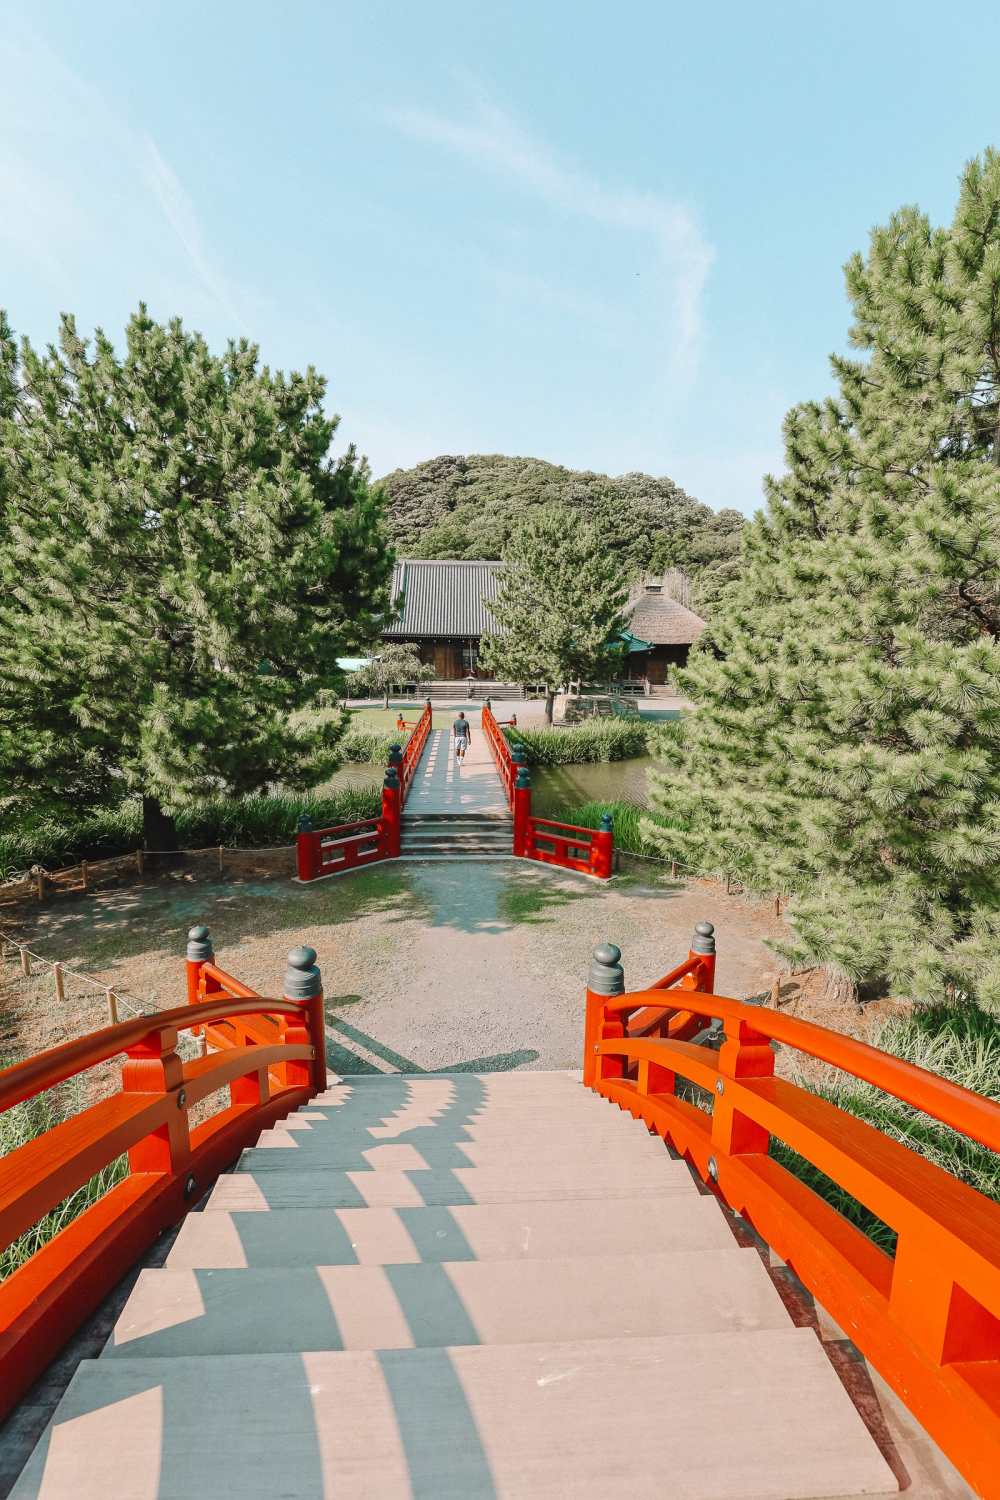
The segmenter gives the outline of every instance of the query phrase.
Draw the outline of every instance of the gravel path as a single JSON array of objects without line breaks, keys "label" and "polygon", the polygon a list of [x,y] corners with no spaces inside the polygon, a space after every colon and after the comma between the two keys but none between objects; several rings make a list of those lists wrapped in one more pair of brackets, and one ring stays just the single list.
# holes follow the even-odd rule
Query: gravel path
[{"label": "gravel path", "polygon": [[[277,880],[219,882],[176,879],[85,897],[65,897],[40,910],[27,930],[39,951],[166,1007],[184,1002],[183,955],[186,929],[199,920],[209,923],[220,965],[266,994],[279,993],[287,948],[304,941],[317,949],[328,998],[330,1064],[340,1071],[452,1068],[572,1067],[579,1066],[585,981],[593,946],[610,939],[622,948],[627,984],[637,987],[654,981],[686,955],[696,920],[716,923],[719,954],[717,981],[720,992],[741,996],[767,989],[778,966],[763,941],[784,929],[768,910],[723,893],[713,884],[625,875],[603,888],[585,877],[522,863],[404,863],[379,867],[308,886]],[[49,976],[22,980],[9,960],[5,968],[7,1021],[21,1050],[35,1050],[106,1023],[102,1002],[67,983],[67,1000],[57,1009]]]}]

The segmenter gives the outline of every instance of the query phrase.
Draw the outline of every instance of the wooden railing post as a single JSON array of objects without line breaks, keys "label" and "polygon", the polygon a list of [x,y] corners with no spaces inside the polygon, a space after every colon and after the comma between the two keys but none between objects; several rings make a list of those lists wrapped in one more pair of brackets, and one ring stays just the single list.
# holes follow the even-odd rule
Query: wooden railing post
[{"label": "wooden railing post", "polygon": [[382,808],[380,824],[380,843],[383,858],[398,858],[400,854],[401,840],[401,790],[399,778],[395,766],[390,763],[385,772],[382,794]]},{"label": "wooden railing post", "polygon": [[[727,1079],[773,1076],[775,1057],[768,1038],[754,1030],[751,1023],[727,1016],[722,1020],[726,1039],[719,1052],[720,1076],[716,1082],[716,1095],[713,1104],[711,1137],[714,1149],[722,1155],[768,1153],[769,1133],[765,1128],[736,1110],[726,1091]],[[697,954],[698,928],[692,951]],[[714,954],[710,956],[714,967]],[[710,924],[698,924],[699,928]]]},{"label": "wooden railing post", "polygon": [[714,993],[716,958],[715,928],[711,922],[701,921],[696,926],[688,957],[699,962],[699,973],[691,977],[691,981],[685,983],[684,987],[696,989],[704,993]]},{"label": "wooden railing post", "polygon": [[166,1027],[152,1034],[142,1043],[127,1049],[127,1060],[122,1068],[122,1091],[126,1092],[173,1094],[177,1107],[169,1110],[166,1123],[128,1150],[130,1172],[164,1172],[180,1178],[185,1172],[190,1162],[190,1144],[182,1062],[176,1051],[177,1033],[175,1027]]},{"label": "wooden railing post", "polygon": [[515,856],[523,858],[530,856],[531,790],[530,773],[526,765],[519,765],[513,789],[513,852]]},{"label": "wooden railing post", "polygon": [[609,879],[613,869],[614,848],[613,819],[610,811],[601,815],[599,829],[595,831],[591,843],[591,874],[602,879]]},{"label": "wooden railing post", "polygon": [[[196,925],[189,930],[186,954],[186,970],[187,1000],[189,1004],[197,1004],[201,998],[201,976],[205,962],[214,962],[214,947],[208,927],[204,925]],[[199,1034],[202,1028],[195,1028],[195,1034]]]},{"label": "wooden railing post", "polygon": [[322,979],[316,960],[316,950],[307,946],[301,946],[289,951],[283,985],[283,997],[303,1007],[301,1021],[282,1016],[280,1027],[283,1041],[289,1044],[309,1044],[312,1049],[311,1061],[293,1061],[284,1065],[286,1083],[290,1086],[311,1085],[316,1092],[322,1092],[326,1086],[325,1034]]},{"label": "wooden railing post", "polygon": [[589,974],[586,1001],[583,1070],[583,1084],[590,1087],[601,1077],[622,1077],[623,1065],[621,1058],[597,1055],[597,1045],[601,1040],[622,1037],[625,1029],[619,1019],[605,1021],[605,1007],[608,999],[623,994],[626,989],[620,949],[614,944],[606,942],[594,950]]},{"label": "wooden railing post", "polygon": [[313,830],[313,823],[308,814],[303,814],[298,819],[297,828],[296,851],[298,880],[305,882],[317,878],[319,871],[319,841]]}]

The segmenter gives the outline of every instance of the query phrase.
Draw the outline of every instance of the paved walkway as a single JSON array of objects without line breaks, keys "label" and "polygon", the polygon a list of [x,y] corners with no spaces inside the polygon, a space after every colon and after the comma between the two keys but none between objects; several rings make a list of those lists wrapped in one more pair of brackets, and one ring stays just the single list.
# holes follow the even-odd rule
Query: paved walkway
[{"label": "paved walkway", "polygon": [[472,738],[464,763],[458,766],[451,742],[450,727],[434,730],[428,740],[418,771],[406,801],[404,816],[452,814],[505,814],[508,809],[502,786],[477,716],[471,720]]}]

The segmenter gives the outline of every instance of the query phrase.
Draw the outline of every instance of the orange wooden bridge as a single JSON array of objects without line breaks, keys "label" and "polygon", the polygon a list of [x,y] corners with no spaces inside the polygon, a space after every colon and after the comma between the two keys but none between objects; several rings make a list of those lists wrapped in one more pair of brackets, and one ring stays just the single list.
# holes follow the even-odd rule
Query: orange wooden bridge
[{"label": "orange wooden bridge", "polygon": [[[164,1263],[141,1271],[100,1357],[80,1362],[12,1493],[15,1500],[187,1500],[233,1492],[245,1497],[680,1497],[689,1500],[854,1496],[895,1493],[908,1476],[855,1404],[812,1327],[796,1326],[756,1250],[742,1247],[733,1226],[752,1225],[895,1392],[981,1497],[1000,1496],[1000,1207],[866,1124],[775,1075],[775,1044],[838,1066],[992,1150],[1000,1149],[1000,1106],[840,1034],[714,994],[714,932],[700,923],[688,958],[655,984],[628,993],[616,947],[597,948],[583,1005],[583,1072],[326,1077],[322,985],[312,949],[292,950],[282,999],[261,998],[216,966],[207,929],[190,932],[186,1005],[99,1031],[0,1073],[0,1111],[124,1053],[120,1090],[0,1160],[0,1246],[6,1246],[124,1151],[129,1174],[0,1284],[0,1403],[15,1421],[51,1400],[50,1362],[163,1231],[181,1224]],[[772,1137],[783,1141],[882,1218],[899,1236],[894,1257],[883,1252],[768,1154]],[[195,1032],[203,1055],[182,1061],[178,1036]]]},{"label": "orange wooden bridge", "polygon": [[401,858],[524,858],[576,871],[605,880],[611,876],[614,859],[612,821],[608,815],[596,830],[542,818],[532,814],[530,775],[521,753],[507,741],[487,699],[482,708],[477,733],[461,767],[450,756],[448,730],[434,729],[432,704],[429,698],[404,747],[393,747],[384,780],[380,815],[353,823],[315,829],[307,816],[300,820],[297,838],[298,879],[303,882],[342,874],[376,862]]}]

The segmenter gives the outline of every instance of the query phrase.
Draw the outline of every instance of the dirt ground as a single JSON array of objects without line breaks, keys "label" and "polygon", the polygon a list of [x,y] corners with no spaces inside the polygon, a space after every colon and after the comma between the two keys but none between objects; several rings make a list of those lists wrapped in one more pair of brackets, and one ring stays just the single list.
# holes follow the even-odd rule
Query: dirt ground
[{"label": "dirt ground", "polygon": [[[156,1009],[184,1001],[183,957],[187,929],[200,921],[210,926],[219,964],[265,994],[279,994],[287,949],[304,942],[316,948],[327,995],[330,1065],[340,1072],[447,1068],[576,1067],[580,1061],[584,988],[592,949],[605,940],[620,945],[629,988],[653,982],[687,954],[695,922],[707,918],[718,930],[717,990],[739,998],[767,991],[779,965],[764,943],[784,930],[773,912],[706,882],[683,882],[644,873],[618,875],[608,888],[567,871],[507,862],[399,862],[303,887],[284,877],[211,878],[204,869],[88,895],[65,895],[4,922],[40,953]],[[2,963],[4,997],[0,1004],[0,1054],[32,1053],[108,1023],[104,994],[65,975],[65,999],[57,1004],[50,970],[40,970],[25,980],[12,953]]]}]

